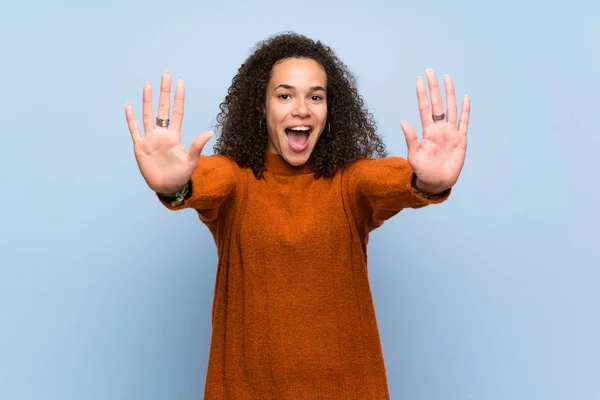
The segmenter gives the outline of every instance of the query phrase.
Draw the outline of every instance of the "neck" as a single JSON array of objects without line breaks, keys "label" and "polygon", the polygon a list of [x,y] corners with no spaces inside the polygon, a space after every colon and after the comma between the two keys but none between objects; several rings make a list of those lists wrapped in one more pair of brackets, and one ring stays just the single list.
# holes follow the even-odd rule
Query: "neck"
[{"label": "neck", "polygon": [[308,174],[313,173],[312,167],[309,162],[299,166],[295,166],[288,163],[280,154],[269,151],[265,151],[264,156],[266,169],[270,172],[277,175],[293,175]]}]

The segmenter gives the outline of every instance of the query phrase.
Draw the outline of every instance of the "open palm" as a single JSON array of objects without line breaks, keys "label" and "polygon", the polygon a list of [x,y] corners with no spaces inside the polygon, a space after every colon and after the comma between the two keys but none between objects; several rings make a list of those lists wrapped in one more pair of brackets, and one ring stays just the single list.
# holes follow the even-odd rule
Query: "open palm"
[{"label": "open palm", "polygon": [[457,127],[457,106],[455,92],[452,80],[449,76],[445,75],[445,82],[447,113],[444,119],[434,120],[433,115],[444,114],[444,108],[437,79],[434,72],[428,68],[427,75],[431,98],[431,108],[430,106],[425,83],[421,77],[417,78],[417,92],[418,104],[423,130],[423,139],[419,142],[415,131],[406,121],[401,121],[401,126],[405,135],[408,151],[407,160],[413,168],[421,187],[426,188],[431,192],[439,193],[453,186],[457,181],[464,164],[467,145],[467,131],[470,113],[470,101],[467,95],[463,99],[460,119]]},{"label": "open palm", "polygon": [[[190,178],[197,166],[203,148],[212,135],[212,131],[205,132],[195,138],[187,152],[181,141],[181,131],[184,109],[184,81],[179,81],[176,86],[172,118],[169,127],[155,126],[152,108],[152,90],[150,82],[145,84],[143,90],[143,116],[144,136],[141,135],[130,104],[126,105],[126,118],[134,146],[134,154],[139,168],[146,182],[151,189],[160,193],[173,193],[180,189]],[[161,80],[158,114],[159,118],[169,118],[170,108],[171,75],[166,71]]]}]

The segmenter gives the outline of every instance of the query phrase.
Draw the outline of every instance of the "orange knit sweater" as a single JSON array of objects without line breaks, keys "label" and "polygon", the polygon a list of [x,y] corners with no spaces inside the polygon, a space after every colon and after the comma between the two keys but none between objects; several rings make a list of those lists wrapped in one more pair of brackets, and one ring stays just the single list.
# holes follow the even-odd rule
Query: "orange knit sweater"
[{"label": "orange knit sweater", "polygon": [[447,200],[450,190],[437,200],[428,200],[418,194],[411,185],[413,170],[404,158],[390,157],[381,160],[363,159],[328,179],[315,179],[309,166],[293,167],[277,154],[265,152],[266,173],[258,181],[250,169],[240,167],[230,159],[220,155],[203,155],[193,176],[191,197],[176,209],[193,208],[214,237],[218,253],[218,261],[212,315],[212,335],[205,389],[205,400],[240,400],[389,399],[387,379],[367,270],[367,245],[369,233],[404,208],[417,208]]}]

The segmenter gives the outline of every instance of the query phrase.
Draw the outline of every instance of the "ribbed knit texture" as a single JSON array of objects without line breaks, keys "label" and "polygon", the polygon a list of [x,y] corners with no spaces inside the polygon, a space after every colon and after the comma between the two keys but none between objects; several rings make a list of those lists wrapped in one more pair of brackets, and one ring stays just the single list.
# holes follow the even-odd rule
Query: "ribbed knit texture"
[{"label": "ribbed knit texture", "polygon": [[265,152],[266,171],[259,181],[251,171],[220,155],[201,156],[199,165],[192,177],[192,195],[180,208],[194,208],[212,233],[218,252],[218,260],[212,316],[212,335],[205,389],[205,400],[242,400],[389,399],[387,379],[377,323],[369,284],[366,252],[369,233],[404,208],[417,208],[447,200],[450,190],[437,200],[428,200],[418,194],[411,185],[413,170],[405,159],[391,156],[383,160],[363,159],[328,179],[315,179],[310,166],[293,167],[277,154]]}]

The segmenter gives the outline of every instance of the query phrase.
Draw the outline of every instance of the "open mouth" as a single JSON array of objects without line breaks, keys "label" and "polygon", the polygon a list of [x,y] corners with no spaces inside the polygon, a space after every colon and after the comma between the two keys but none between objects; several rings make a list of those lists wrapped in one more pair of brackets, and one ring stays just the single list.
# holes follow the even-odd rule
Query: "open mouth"
[{"label": "open mouth", "polygon": [[286,128],[285,131],[286,137],[291,146],[297,149],[305,147],[312,132],[312,128],[307,126],[302,126],[300,127],[296,127]]}]

